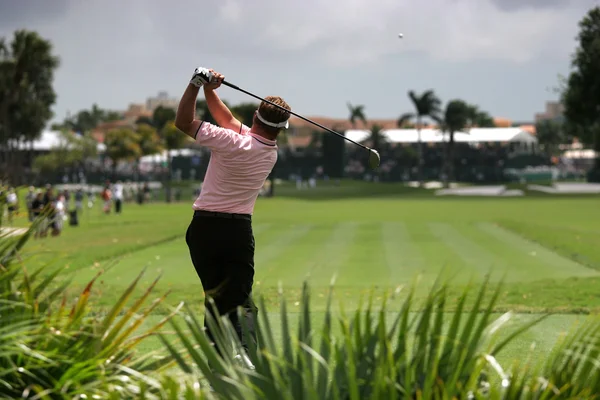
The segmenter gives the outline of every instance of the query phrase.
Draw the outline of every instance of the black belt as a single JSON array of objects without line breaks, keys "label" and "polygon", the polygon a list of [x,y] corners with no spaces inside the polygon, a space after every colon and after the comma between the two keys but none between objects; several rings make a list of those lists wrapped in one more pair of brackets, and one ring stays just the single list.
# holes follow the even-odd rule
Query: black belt
[{"label": "black belt", "polygon": [[194,217],[202,216],[203,217],[213,217],[231,219],[239,219],[251,221],[251,214],[237,214],[233,213],[215,212],[203,210],[194,210]]}]

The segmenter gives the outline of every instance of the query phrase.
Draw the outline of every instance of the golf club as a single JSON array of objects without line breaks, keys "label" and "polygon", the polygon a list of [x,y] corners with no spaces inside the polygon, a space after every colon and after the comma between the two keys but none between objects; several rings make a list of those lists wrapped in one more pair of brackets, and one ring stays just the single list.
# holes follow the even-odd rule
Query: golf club
[{"label": "golf club", "polygon": [[221,83],[226,86],[239,91],[257,99],[265,102],[272,105],[284,110],[297,117],[303,120],[319,127],[322,129],[334,134],[352,143],[369,151],[369,166],[373,169],[377,168],[380,164],[380,157],[377,151],[354,141],[337,132],[311,120],[293,112],[285,108],[274,103],[264,99],[237,86],[223,80]]}]

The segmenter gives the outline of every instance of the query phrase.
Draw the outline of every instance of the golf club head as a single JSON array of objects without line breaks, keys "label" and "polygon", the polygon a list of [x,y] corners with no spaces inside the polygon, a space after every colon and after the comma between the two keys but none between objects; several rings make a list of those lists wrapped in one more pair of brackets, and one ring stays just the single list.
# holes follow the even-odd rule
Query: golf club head
[{"label": "golf club head", "polygon": [[371,169],[376,169],[380,164],[380,157],[377,151],[373,149],[369,149],[369,165]]}]

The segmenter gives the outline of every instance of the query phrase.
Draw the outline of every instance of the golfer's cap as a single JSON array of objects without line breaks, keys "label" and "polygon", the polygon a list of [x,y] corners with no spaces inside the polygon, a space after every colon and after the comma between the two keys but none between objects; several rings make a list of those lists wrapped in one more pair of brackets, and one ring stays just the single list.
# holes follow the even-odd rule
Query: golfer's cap
[{"label": "golfer's cap", "polygon": [[274,127],[277,128],[283,128],[287,129],[289,126],[289,120],[285,120],[285,121],[279,123],[275,123],[267,121],[264,117],[261,116],[259,111],[257,109],[256,114],[258,119],[263,123],[268,126]]}]

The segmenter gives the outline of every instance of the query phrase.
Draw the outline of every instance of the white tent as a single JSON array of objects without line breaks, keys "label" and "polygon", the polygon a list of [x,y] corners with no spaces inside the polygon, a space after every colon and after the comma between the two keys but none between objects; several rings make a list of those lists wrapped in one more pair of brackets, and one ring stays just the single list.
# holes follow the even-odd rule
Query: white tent
[{"label": "white tent", "polygon": [[590,149],[586,150],[570,150],[566,151],[563,153],[563,157],[571,159],[594,159],[598,156],[597,153],[593,150]]},{"label": "white tent", "polygon": [[[189,157],[196,156],[202,156],[202,153],[200,151],[192,149],[177,149],[175,150],[170,150],[168,154],[172,157],[179,156]],[[140,162],[143,163],[158,163],[167,161],[167,152],[165,149],[162,153],[141,157]]]},{"label": "white tent", "polygon": [[[456,142],[476,143],[487,142],[511,142],[533,144],[538,144],[537,138],[528,132],[517,127],[518,128],[473,128],[466,132],[458,132],[453,135]],[[383,130],[382,133],[390,143],[414,143],[418,142],[418,131],[415,129],[392,129],[390,130]],[[448,134],[443,135],[442,132],[436,129],[421,129],[421,141],[425,143],[440,143],[448,140]],[[358,142],[366,140],[370,133],[368,130],[349,130],[344,133],[348,138]]]},{"label": "white tent", "polygon": [[[33,150],[41,152],[44,151],[50,151],[55,148],[62,146],[65,144],[63,140],[59,131],[46,130],[42,132],[41,136],[33,142]],[[30,150],[30,144],[20,143],[19,149],[24,150]],[[105,144],[99,143],[97,148],[101,153],[105,148]]]}]

